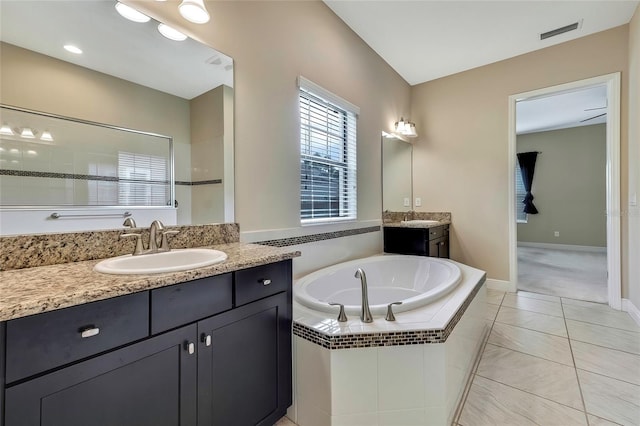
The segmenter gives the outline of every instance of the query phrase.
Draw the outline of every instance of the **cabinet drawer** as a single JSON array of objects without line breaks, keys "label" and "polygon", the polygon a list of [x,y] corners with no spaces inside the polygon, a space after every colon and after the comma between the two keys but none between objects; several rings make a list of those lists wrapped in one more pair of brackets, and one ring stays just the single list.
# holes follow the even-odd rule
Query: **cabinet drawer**
[{"label": "cabinet drawer", "polygon": [[280,292],[285,291],[291,287],[291,261],[281,261],[283,262],[274,263],[237,271],[235,278],[235,303],[237,307],[245,304]]},{"label": "cabinet drawer", "polygon": [[152,290],[151,295],[151,330],[154,334],[190,323],[216,314],[232,308],[232,275],[228,274],[214,276]]},{"label": "cabinet drawer", "polygon": [[427,229],[429,237],[429,240],[440,238],[444,236],[445,236],[445,226],[438,226],[436,227],[432,227]]},{"label": "cabinet drawer", "polygon": [[147,291],[128,295],[12,320],[7,323],[6,368],[6,381],[9,383],[125,344],[149,336],[149,296]]}]

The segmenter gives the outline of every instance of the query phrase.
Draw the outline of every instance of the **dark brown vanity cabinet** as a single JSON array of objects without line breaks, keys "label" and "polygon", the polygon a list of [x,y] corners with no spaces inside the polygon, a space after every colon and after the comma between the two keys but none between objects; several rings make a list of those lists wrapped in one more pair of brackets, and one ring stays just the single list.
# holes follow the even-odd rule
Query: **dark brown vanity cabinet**
[{"label": "dark brown vanity cabinet", "polygon": [[[0,323],[5,364],[4,397],[0,407],[5,426],[87,426],[266,425],[270,426],[283,416],[291,401],[291,260],[220,275]],[[23,363],[18,352],[25,354]]]},{"label": "dark brown vanity cabinet", "polygon": [[449,225],[438,226],[426,228],[410,227],[384,227],[384,252],[445,258],[449,258]]}]

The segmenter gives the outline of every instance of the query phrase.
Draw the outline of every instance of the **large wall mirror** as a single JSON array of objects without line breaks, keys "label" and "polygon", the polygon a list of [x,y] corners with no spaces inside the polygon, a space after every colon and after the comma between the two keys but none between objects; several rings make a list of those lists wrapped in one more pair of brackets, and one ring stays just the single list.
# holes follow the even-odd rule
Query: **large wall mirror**
[{"label": "large wall mirror", "polygon": [[383,206],[383,211],[392,211],[397,212],[410,211],[412,208],[412,145],[394,136],[385,133],[382,137],[382,146]]},{"label": "large wall mirror", "polygon": [[[168,224],[194,224],[234,222],[233,119],[233,58],[189,38],[178,41],[161,35],[156,21],[134,22],[126,19],[116,11],[116,1],[20,1],[2,0],[0,4],[0,104],[9,107],[0,109],[0,191],[11,198],[0,197],[0,234],[58,231],[48,212],[69,212],[74,218],[86,211],[88,217],[97,211],[100,220],[74,220],[74,230],[119,227],[121,220],[105,221],[105,208],[128,211],[136,215],[156,215]],[[173,188],[163,188],[163,205],[148,205],[133,193],[143,188],[136,180],[153,174],[151,162],[147,172],[141,164],[135,173],[119,174],[119,162],[125,161],[126,152],[161,161],[168,171],[153,181],[176,182]],[[82,130],[83,136],[64,145],[64,132],[55,134],[54,128],[65,128],[64,118],[94,123],[95,134],[89,127]],[[17,225],[13,223],[16,212],[37,214],[33,229],[19,225],[22,232],[14,232]],[[97,162],[90,160],[102,152],[102,170],[107,170],[104,182],[92,175]],[[129,140],[124,133],[106,135],[105,127],[133,130],[138,136]],[[36,130],[35,138],[22,138],[23,128]],[[73,45],[83,51],[76,53],[65,50],[64,45]]]}]

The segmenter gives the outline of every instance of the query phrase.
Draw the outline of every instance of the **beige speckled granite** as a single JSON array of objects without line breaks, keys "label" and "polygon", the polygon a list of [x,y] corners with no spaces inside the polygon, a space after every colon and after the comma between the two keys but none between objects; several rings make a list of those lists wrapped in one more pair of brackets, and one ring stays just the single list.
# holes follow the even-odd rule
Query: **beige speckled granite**
[{"label": "beige speckled granite", "polygon": [[180,272],[146,275],[111,275],[95,272],[92,267],[100,261],[94,260],[4,271],[0,273],[0,321],[4,321],[30,315],[118,296],[220,274],[300,256],[301,252],[288,249],[235,242],[230,244],[214,245],[209,247],[226,252],[228,257],[226,261],[216,265]]},{"label": "beige speckled granite", "polygon": [[[385,211],[383,214],[383,226],[388,227],[429,228],[449,224],[451,224],[451,212],[397,212]],[[436,220],[440,222],[437,224],[413,224],[401,223],[405,218],[406,215],[407,220]]]},{"label": "beige speckled granite", "polygon": [[[148,229],[137,228],[133,230],[125,229],[98,231],[8,236],[0,237],[0,271],[66,263],[107,258],[132,253],[135,246],[135,238],[119,238],[123,233],[142,232],[143,241],[148,243],[149,235]],[[210,245],[239,242],[239,224],[225,224],[184,226],[167,226],[166,229],[177,230],[181,232],[169,238],[170,247],[175,248],[201,247]]]}]

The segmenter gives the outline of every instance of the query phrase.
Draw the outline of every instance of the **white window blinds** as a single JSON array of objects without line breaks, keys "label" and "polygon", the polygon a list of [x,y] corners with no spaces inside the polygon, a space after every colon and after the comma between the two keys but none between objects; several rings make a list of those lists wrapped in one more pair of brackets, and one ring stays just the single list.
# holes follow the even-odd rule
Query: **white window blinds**
[{"label": "white window blinds", "polygon": [[145,206],[156,206],[171,205],[170,194],[170,187],[167,158],[153,155],[134,153],[119,151],[118,156],[118,205]]},{"label": "white window blinds", "polygon": [[357,219],[356,119],[359,109],[355,106],[300,76],[299,80],[300,128],[301,200],[300,216],[302,224],[322,223],[346,220],[353,220]]}]

